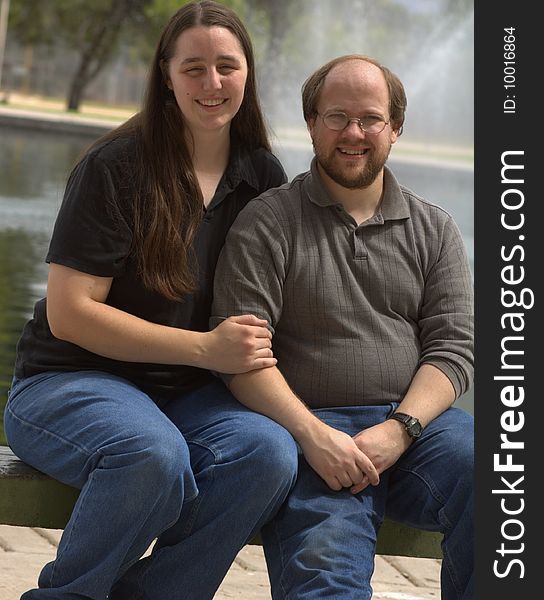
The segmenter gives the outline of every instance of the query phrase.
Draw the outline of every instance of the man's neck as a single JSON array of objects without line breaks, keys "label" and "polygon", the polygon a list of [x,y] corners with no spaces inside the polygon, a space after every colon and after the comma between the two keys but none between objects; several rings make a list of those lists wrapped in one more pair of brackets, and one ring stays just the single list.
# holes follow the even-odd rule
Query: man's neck
[{"label": "man's neck", "polygon": [[318,164],[318,170],[325,186],[331,197],[337,202],[341,204],[347,213],[354,218],[358,225],[371,218],[376,214],[381,201],[383,190],[383,170],[370,186],[364,188],[350,189],[339,184],[329,177]]}]

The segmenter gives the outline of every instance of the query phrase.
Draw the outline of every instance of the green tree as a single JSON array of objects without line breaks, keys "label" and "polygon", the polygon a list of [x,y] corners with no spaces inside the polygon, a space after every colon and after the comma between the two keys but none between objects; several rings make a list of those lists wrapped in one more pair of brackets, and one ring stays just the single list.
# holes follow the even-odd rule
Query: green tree
[{"label": "green tree", "polygon": [[61,47],[76,53],[78,57],[77,66],[69,86],[67,101],[68,110],[78,110],[86,88],[104,67],[115,51],[122,31],[130,27],[138,27],[147,19],[146,8],[151,4],[152,0],[86,0],[49,0],[45,3],[41,0],[12,0],[9,24],[9,31],[24,45],[41,45]]}]

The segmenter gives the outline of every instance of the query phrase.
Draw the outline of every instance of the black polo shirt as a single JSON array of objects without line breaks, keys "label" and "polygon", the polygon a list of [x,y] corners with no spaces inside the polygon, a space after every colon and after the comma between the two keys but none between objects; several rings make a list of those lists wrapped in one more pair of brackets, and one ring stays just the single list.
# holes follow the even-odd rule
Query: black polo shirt
[{"label": "black polo shirt", "polygon": [[[280,162],[264,149],[249,151],[233,146],[228,166],[206,211],[193,244],[197,264],[197,290],[180,301],[170,301],[159,294],[145,289],[138,275],[136,262],[130,251],[132,242],[131,205],[134,192],[133,184],[134,142],[126,138],[108,142],[92,150],[70,175],[45,261],[67,266],[94,275],[114,278],[106,303],[150,322],[197,331],[207,331],[211,307],[215,266],[227,232],[239,212],[250,200],[269,188],[279,186],[287,180]],[[46,297],[36,303],[33,318],[27,323],[17,346],[15,377],[24,378],[46,371],[102,370],[124,377],[151,394],[170,396],[172,392],[184,392],[203,385],[213,377],[208,371],[194,367],[117,361],[90,352],[74,344],[57,339],[51,334],[46,315]]]}]

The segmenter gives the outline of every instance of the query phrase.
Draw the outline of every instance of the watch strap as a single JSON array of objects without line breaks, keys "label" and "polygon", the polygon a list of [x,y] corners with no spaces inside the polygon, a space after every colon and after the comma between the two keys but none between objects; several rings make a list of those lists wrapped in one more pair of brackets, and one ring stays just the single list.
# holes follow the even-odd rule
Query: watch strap
[{"label": "watch strap", "polygon": [[403,424],[409,436],[413,439],[417,439],[421,434],[422,428],[420,423],[418,419],[412,416],[405,413],[399,412],[394,412],[387,418],[397,420]]}]

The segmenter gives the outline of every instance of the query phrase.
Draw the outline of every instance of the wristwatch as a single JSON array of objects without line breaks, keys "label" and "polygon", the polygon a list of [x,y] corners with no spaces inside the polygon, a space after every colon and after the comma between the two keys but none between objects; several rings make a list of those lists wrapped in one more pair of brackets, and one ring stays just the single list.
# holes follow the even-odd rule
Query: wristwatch
[{"label": "wristwatch", "polygon": [[422,428],[421,424],[418,419],[410,415],[404,413],[398,412],[394,412],[387,418],[397,420],[403,424],[410,438],[415,439],[419,438],[422,432]]}]

